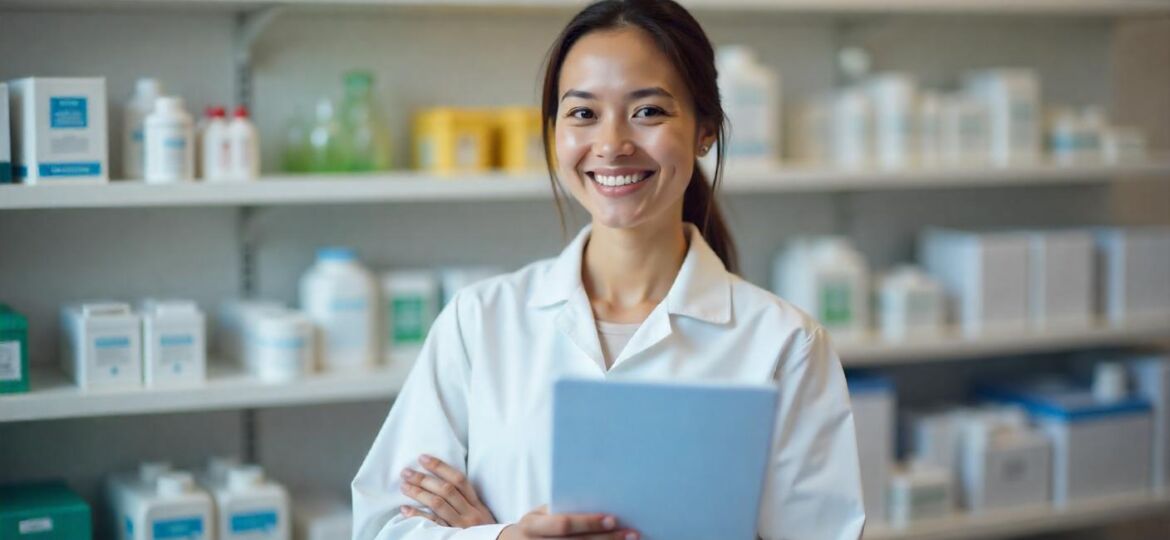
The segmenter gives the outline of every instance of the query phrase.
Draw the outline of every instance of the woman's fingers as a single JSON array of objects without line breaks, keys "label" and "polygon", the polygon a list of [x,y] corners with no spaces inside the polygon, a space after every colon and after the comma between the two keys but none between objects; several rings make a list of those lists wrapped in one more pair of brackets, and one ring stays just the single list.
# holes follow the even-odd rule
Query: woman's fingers
[{"label": "woman's fingers", "polygon": [[421,488],[443,499],[459,513],[467,513],[473,510],[463,494],[455,485],[447,481],[408,469],[402,471],[402,479],[407,483]]},{"label": "woman's fingers", "polygon": [[590,533],[609,533],[600,538],[613,538],[612,533],[617,532],[617,520],[612,516],[601,514],[560,514],[552,515],[544,513],[530,513],[522,519],[521,524],[525,533],[531,536],[544,537],[560,537],[582,535]]},{"label": "woman's fingers", "polygon": [[407,506],[401,506],[400,509],[401,514],[407,517],[421,517],[436,523],[437,524],[444,527],[450,527],[449,523],[436,516],[421,511],[413,507]]},{"label": "woman's fingers", "polygon": [[425,469],[433,474],[440,479],[450,484],[460,491],[464,498],[470,503],[474,503],[478,502],[478,495],[470,483],[462,472],[439,459],[429,455],[424,454],[419,457],[419,462]]},{"label": "woman's fingers", "polygon": [[458,522],[460,513],[443,498],[420,487],[414,484],[404,483],[401,487],[401,491],[410,498],[422,504],[428,508],[439,518],[448,523],[454,522]]}]

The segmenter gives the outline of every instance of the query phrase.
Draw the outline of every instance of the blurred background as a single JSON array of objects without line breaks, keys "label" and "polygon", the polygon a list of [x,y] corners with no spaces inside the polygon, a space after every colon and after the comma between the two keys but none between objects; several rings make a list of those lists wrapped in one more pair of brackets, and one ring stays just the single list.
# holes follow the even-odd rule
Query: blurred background
[{"label": "blurred background", "polygon": [[[546,49],[581,3],[558,0],[294,0],[0,0],[0,81],[7,81],[13,157],[31,168],[20,185],[0,185],[0,308],[0,485],[0,539],[15,538],[3,525],[28,507],[56,514],[69,538],[109,538],[139,521],[113,519],[161,503],[137,486],[155,480],[193,498],[202,484],[221,507],[238,497],[271,504],[273,524],[256,527],[308,539],[347,536],[348,488],[437,309],[459,286],[557,254],[565,243],[539,149],[538,89]],[[1140,540],[1170,537],[1170,233],[1170,3],[1159,0],[892,0],[696,0],[688,3],[718,49],[721,93],[733,128],[721,198],[739,247],[743,277],[800,305],[827,325],[849,375],[861,447],[870,539],[1016,538]],[[342,326],[364,331],[353,350],[318,350],[314,337]],[[70,151],[36,138],[79,114],[83,125]],[[49,96],[83,97],[80,107],[55,101],[50,112],[28,105]],[[37,167],[57,158],[94,165],[71,170]],[[569,216],[569,235],[588,218],[577,210]]]}]

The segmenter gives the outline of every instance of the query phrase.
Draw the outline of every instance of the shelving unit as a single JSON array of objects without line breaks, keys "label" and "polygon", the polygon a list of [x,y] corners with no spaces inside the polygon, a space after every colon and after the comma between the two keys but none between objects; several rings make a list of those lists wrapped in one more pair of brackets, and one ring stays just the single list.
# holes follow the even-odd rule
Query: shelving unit
[{"label": "shelving unit", "polygon": [[[287,295],[314,245],[350,240],[379,264],[428,266],[526,260],[555,250],[548,178],[543,173],[440,176],[404,171],[361,175],[268,175],[256,183],[158,185],[124,182],[99,185],[0,186],[0,294],[27,306],[37,345],[31,393],[0,397],[0,444],[23,468],[0,463],[0,478],[65,475],[83,494],[97,501],[97,477],[150,453],[192,462],[224,448],[272,467],[272,477],[344,489],[352,462],[336,467],[334,477],[306,475],[303,470],[322,461],[320,446],[299,443],[307,426],[327,441],[330,458],[357,459],[405,379],[409,362],[358,374],[320,374],[285,384],[263,384],[226,362],[212,363],[207,382],[195,388],[82,392],[55,368],[51,334],[58,305],[97,293],[130,298],[148,294],[189,295],[208,305],[233,295]],[[157,75],[193,106],[232,101],[250,104],[266,142],[277,141],[281,122],[322,94],[337,90],[338,70],[364,66],[374,72],[394,111],[435,104],[502,105],[530,98],[537,60],[569,13],[584,3],[574,0],[0,0],[0,50],[16,51],[0,68],[0,80],[25,75],[106,75],[112,114],[137,75]],[[1123,25],[1170,18],[1168,0],[686,0],[718,43],[743,42],[766,52],[762,58],[783,72],[785,106],[840,84],[832,59],[843,45],[870,48],[880,69],[905,70],[934,88],[945,87],[962,68],[1022,65],[1040,70],[1045,100],[1130,108],[1125,124],[1142,125],[1146,110],[1133,115],[1131,88],[1163,84],[1114,61]],[[1141,163],[855,170],[790,166],[767,170],[727,169],[724,193],[731,196],[746,276],[762,285],[767,261],[786,235],[833,233],[853,236],[879,256],[902,261],[909,255],[907,235],[926,226],[1034,226],[1107,223],[1170,186],[1170,156],[1155,154]],[[957,333],[893,344],[874,337],[834,344],[846,367],[871,368],[1169,342],[1170,318],[1150,318],[1124,324],[962,337]],[[1037,508],[947,517],[901,529],[870,527],[866,540],[992,539],[1062,531],[1170,512],[1170,497],[1137,494],[1079,504],[1066,509]],[[53,460],[84,444],[87,459],[62,469]],[[168,425],[174,412],[204,429],[191,441],[185,425]],[[149,437],[148,447],[93,443]],[[1137,191],[1136,202],[1112,199],[1116,193]],[[1148,211],[1133,222],[1167,222]],[[498,237],[481,230],[504,225]],[[270,165],[273,147],[263,149]]]},{"label": "shelving unit", "polygon": [[976,540],[1059,532],[1143,517],[1170,511],[1170,496],[1134,495],[1109,497],[1070,505],[1062,510],[1046,507],[1002,510],[980,515],[955,514],[949,517],[915,523],[904,529],[881,526],[868,528],[863,540]]},{"label": "shelving unit", "polygon": [[[76,208],[112,208],[194,206],[293,205],[550,199],[552,191],[546,174],[536,173],[520,175],[497,173],[439,175],[409,171],[356,174],[323,174],[268,176],[254,182],[193,183],[152,185],[139,182],[117,181],[107,184],[0,186],[0,210]],[[965,188],[1000,188],[1046,186],[1103,185],[1117,181],[1170,180],[1170,160],[1156,159],[1141,163],[1114,165],[1044,165],[1001,167],[943,167],[900,170],[845,170],[823,167],[789,167],[772,170],[727,170],[723,189],[728,194],[825,193],[855,191],[937,190]]]}]

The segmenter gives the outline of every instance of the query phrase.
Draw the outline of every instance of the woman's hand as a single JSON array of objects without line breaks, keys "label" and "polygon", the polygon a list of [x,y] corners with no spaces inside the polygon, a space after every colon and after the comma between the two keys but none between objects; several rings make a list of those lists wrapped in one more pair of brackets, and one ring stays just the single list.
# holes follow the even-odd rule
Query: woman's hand
[{"label": "woman's hand", "polygon": [[428,514],[411,506],[404,506],[399,509],[405,517],[419,516],[433,521],[442,526],[464,528],[480,525],[494,524],[496,521],[490,510],[481,502],[474,488],[463,474],[453,467],[436,458],[425,454],[419,457],[419,463],[434,476],[408,469],[402,471],[401,475],[404,482],[401,489],[404,494],[430,509],[432,513]]},{"label": "woman's hand", "polygon": [[526,540],[544,538],[570,538],[582,540],[637,540],[640,536],[637,532],[629,529],[619,529],[616,518],[603,514],[549,514],[545,505],[524,516],[519,523],[508,526],[502,530],[497,540]]}]

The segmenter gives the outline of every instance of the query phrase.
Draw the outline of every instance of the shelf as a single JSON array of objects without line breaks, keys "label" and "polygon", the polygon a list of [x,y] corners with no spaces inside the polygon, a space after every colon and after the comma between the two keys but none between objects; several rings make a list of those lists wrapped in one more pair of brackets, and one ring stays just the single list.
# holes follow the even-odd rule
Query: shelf
[{"label": "shelf", "polygon": [[[0,185],[0,210],[25,209],[275,205],[299,205],[504,200],[542,200],[551,198],[550,183],[544,174],[513,175],[492,173],[445,176],[415,172],[267,176],[256,182],[191,183],[151,185],[140,182],[116,181],[108,184]],[[791,167],[769,170],[727,170],[724,188],[728,194],[763,194],[924,189],[993,188],[1057,185],[1105,184],[1117,180],[1170,179],[1170,160],[1121,165],[1060,166],[1055,165],[991,168],[922,168],[903,170],[842,170],[813,167]]]},{"label": "shelf", "polygon": [[35,370],[31,373],[32,387],[29,393],[0,396],[0,423],[52,419],[269,407],[391,399],[403,385],[410,366],[410,362],[400,362],[392,366],[358,373],[316,374],[294,382],[278,384],[264,383],[236,368],[217,363],[210,364],[208,379],[204,385],[179,389],[82,390],[58,371],[50,369]]},{"label": "shelf", "polygon": [[1016,333],[994,333],[974,338],[961,337],[952,332],[938,338],[909,340],[901,343],[886,342],[876,336],[860,341],[841,341],[835,345],[844,365],[850,367],[884,366],[931,361],[947,361],[983,357],[1046,352],[1057,352],[1094,347],[1147,344],[1170,340],[1170,317],[1150,317],[1131,321],[1122,326],[1112,326],[1102,323],[1089,328],[1052,329],[1047,331],[1023,331]]},{"label": "shelf", "polygon": [[[1162,14],[1170,12],[1170,7],[1163,0],[889,0],[881,2],[873,0],[681,0],[684,5],[695,12],[745,12],[754,13],[843,14],[895,13],[928,14],[941,13],[1026,15],[1119,15]],[[354,7],[500,10],[572,10],[581,8],[586,2],[579,0],[231,0],[0,0],[0,7],[74,9],[206,9],[237,12],[271,6],[320,7]]]},{"label": "shelf", "polygon": [[1007,538],[1064,531],[1138,518],[1170,510],[1170,496],[1128,495],[1111,497],[1074,504],[1065,509],[1055,509],[1049,507],[998,511],[979,516],[962,514],[911,524],[907,529],[896,529],[884,526],[869,527],[863,540],[970,540]]}]

